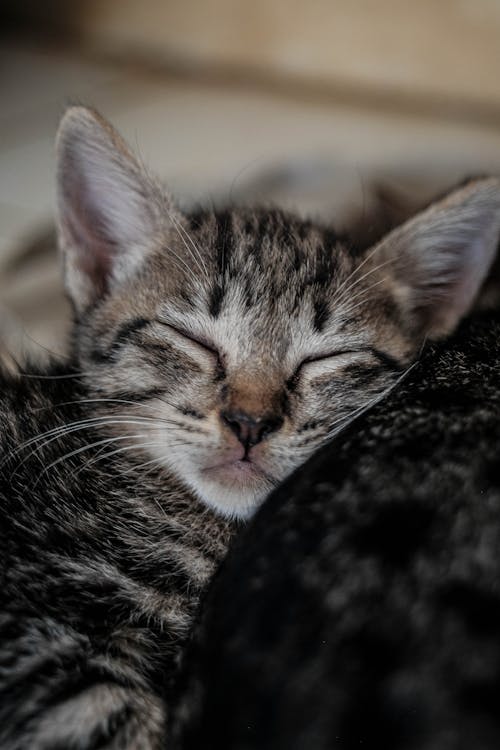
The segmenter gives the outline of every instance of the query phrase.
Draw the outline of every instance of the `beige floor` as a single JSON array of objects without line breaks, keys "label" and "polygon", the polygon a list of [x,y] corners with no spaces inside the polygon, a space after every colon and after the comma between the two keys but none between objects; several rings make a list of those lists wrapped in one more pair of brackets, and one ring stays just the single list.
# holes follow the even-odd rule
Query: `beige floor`
[{"label": "beige floor", "polygon": [[366,187],[373,178],[437,190],[469,173],[500,172],[500,127],[475,125],[473,112],[464,122],[401,113],[315,101],[269,91],[142,73],[61,53],[12,44],[0,48],[0,330],[16,353],[23,349],[43,351],[43,347],[64,351],[67,316],[58,276],[57,257],[50,236],[44,238],[44,231],[51,228],[54,208],[54,163],[53,142],[58,119],[68,101],[91,103],[113,121],[159,175],[164,178],[183,204],[207,200],[272,199],[305,212],[328,214],[338,220],[349,206],[362,204]]}]

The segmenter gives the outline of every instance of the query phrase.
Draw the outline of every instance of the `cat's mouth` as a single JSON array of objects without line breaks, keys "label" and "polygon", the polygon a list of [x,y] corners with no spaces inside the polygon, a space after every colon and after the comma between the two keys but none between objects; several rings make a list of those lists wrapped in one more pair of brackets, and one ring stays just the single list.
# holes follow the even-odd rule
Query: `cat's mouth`
[{"label": "cat's mouth", "polygon": [[202,470],[204,474],[210,476],[210,478],[224,484],[244,483],[267,480],[271,482],[271,477],[254,461],[250,457],[245,457],[234,460],[228,460],[206,467]]}]

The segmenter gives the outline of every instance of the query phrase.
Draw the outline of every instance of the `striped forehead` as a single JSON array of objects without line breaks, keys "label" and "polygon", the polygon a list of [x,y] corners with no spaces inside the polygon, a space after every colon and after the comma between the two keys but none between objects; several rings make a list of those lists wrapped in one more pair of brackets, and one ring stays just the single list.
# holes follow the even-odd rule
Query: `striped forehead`
[{"label": "striped forehead", "polygon": [[202,255],[207,273],[196,293],[170,300],[168,314],[170,318],[178,310],[178,324],[209,340],[229,354],[234,364],[262,361],[278,361],[320,344],[326,334],[328,339],[335,331],[335,315],[329,316],[333,309],[331,303],[338,280],[353,261],[335,233],[277,211],[231,211],[199,215],[192,219],[189,231]]},{"label": "striped forehead", "polygon": [[340,266],[345,265],[346,252],[337,235],[330,229],[321,229],[307,221],[301,221],[278,210],[257,212],[226,211],[197,219],[194,228],[212,271],[208,303],[210,314],[216,319],[227,306],[244,310],[258,309],[261,317],[268,317],[274,313],[296,315],[305,308],[309,308],[315,326],[321,328],[327,316],[327,301],[333,290]]}]

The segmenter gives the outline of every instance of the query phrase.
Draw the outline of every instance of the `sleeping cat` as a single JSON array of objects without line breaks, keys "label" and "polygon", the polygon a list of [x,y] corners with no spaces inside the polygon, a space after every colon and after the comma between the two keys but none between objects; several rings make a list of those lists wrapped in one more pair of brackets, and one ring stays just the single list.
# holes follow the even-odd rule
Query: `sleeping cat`
[{"label": "sleeping cat", "polygon": [[59,236],[66,288],[74,309],[72,353],[68,364],[3,375],[0,385],[0,571],[0,747],[12,749],[159,748],[163,742],[177,664],[198,600],[242,519],[251,515],[273,487],[354,419],[396,387],[418,356],[425,341],[450,334],[471,308],[493,262],[500,229],[500,183],[492,178],[472,181],[410,219],[369,249],[354,248],[328,228],[272,210],[231,210],[183,215],[133,156],[116,131],[92,110],[75,106],[63,118],[57,139]]},{"label": "sleeping cat", "polygon": [[499,750],[500,736],[500,310],[467,320],[448,342],[430,347],[400,387],[297,470],[268,500],[226,558],[203,605],[204,616],[187,661],[185,683],[168,747],[185,750],[359,750]]}]

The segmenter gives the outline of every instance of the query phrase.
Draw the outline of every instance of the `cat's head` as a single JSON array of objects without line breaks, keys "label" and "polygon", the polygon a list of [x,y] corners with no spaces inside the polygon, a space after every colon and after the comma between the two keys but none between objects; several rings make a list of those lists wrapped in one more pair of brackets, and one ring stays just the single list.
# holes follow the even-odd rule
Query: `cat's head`
[{"label": "cat's head", "polygon": [[134,157],[117,133],[96,112],[77,106],[64,115],[58,138],[59,232],[67,290],[75,308],[75,347],[80,367],[103,421],[116,439],[105,450],[140,452],[145,468],[162,466],[211,506],[226,515],[248,516],[275,485],[327,440],[394,385],[417,356],[425,340],[449,334],[470,309],[494,259],[500,228],[500,184],[493,178],[475,181],[453,192],[393,231],[372,249],[358,253],[331,230],[275,211],[233,210],[184,216]]}]

